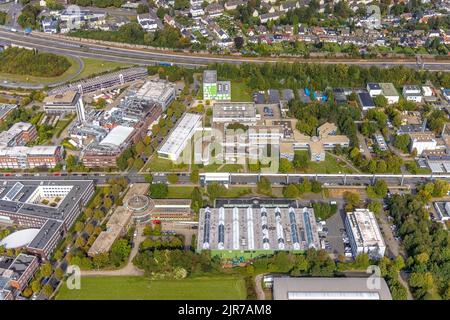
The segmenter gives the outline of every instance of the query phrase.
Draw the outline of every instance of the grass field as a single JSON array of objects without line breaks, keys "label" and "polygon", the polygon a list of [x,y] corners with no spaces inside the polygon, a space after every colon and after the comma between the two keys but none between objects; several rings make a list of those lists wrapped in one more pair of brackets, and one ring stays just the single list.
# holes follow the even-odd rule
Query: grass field
[{"label": "grass field", "polygon": [[84,65],[84,67],[80,74],[73,78],[72,78],[76,73],[79,67],[79,62],[75,59],[69,56],[65,57],[70,61],[71,65],[68,70],[58,77],[37,77],[25,75],[19,75],[3,73],[0,73],[0,80],[2,81],[36,84],[41,84],[45,85],[57,82],[72,81],[81,79],[105,72],[114,70],[118,68],[130,67],[131,65],[120,63],[87,58],[82,58]]},{"label": "grass field", "polygon": [[164,159],[160,158],[155,155],[149,160],[144,168],[144,171],[159,172],[181,171],[188,169],[188,165],[182,164],[176,164],[171,161],[172,160]]},{"label": "grass field", "polygon": [[[326,174],[337,173],[351,173],[355,172],[344,163],[340,162],[331,155],[326,152],[325,161],[318,162],[314,162],[310,161],[306,173],[322,173]],[[307,153],[309,158],[309,151],[305,151],[296,151],[296,153]]]},{"label": "grass field", "polygon": [[122,68],[132,66],[130,65],[116,62],[100,60],[87,58],[82,58],[84,64],[84,68],[82,72],[76,77],[72,80],[77,80],[92,76],[101,73],[117,69],[118,68]]},{"label": "grass field", "polygon": [[232,81],[231,86],[231,101],[234,102],[251,102],[252,100],[252,93],[251,89],[247,87],[247,85],[243,82]]},{"label": "grass field", "polygon": [[57,82],[68,81],[75,75],[79,67],[79,62],[75,59],[67,55],[66,57],[72,65],[62,75],[55,77],[40,77],[25,75],[21,75],[5,73],[0,73],[0,79],[3,83],[3,81],[23,83],[37,84],[41,84],[45,85]]},{"label": "grass field", "polygon": [[206,300],[237,299],[241,300],[246,299],[246,291],[244,279],[233,277],[215,277],[195,278],[180,280],[161,280],[153,281],[146,278],[137,276],[133,277],[123,276],[106,276],[104,277],[81,277],[81,290],[69,290],[64,284],[55,299],[60,300],[117,300],[121,299],[126,300],[167,300],[171,299],[176,300]]},{"label": "grass field", "polygon": [[168,189],[168,194],[167,198],[180,199],[191,199],[191,195],[194,188],[195,187],[187,186],[169,186]]}]

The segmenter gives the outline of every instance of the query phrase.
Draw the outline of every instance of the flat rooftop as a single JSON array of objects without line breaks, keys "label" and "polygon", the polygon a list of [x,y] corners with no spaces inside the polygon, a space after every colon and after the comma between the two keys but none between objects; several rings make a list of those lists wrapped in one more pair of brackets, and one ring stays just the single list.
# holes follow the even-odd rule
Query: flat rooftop
[{"label": "flat rooftop", "polygon": [[213,104],[213,119],[224,118],[241,118],[243,119],[248,118],[252,118],[256,117],[256,108],[254,103],[244,102],[218,102]]},{"label": "flat rooftop", "polygon": [[53,105],[60,104],[70,104],[74,103],[74,100],[79,96],[78,92],[74,91],[67,91],[63,93],[59,93],[52,95],[49,96],[44,99],[44,103]]},{"label": "flat rooftop", "polygon": [[[90,180],[7,180],[0,183],[0,212],[7,212],[37,216],[49,219],[64,220],[66,215],[75,207],[90,184],[94,183]],[[55,186],[67,187],[71,188],[56,207],[40,204],[30,202],[30,197],[41,187],[57,187]],[[22,185],[13,198],[5,197],[16,185],[17,181]]]},{"label": "flat rooftop", "polygon": [[165,154],[175,154],[178,156],[180,152],[181,152],[186,141],[191,138],[195,128],[196,128],[201,121],[202,115],[195,114],[191,113],[185,113],[178,123],[176,125],[158,151],[159,152]]},{"label": "flat rooftop", "polygon": [[399,95],[395,87],[392,83],[381,83],[378,85],[380,85],[382,92],[383,95],[386,96],[399,96]]},{"label": "flat rooftop", "polygon": [[217,81],[217,71],[215,70],[205,70],[203,73],[203,83],[216,83]]},{"label": "flat rooftop", "polygon": [[262,206],[255,208],[251,205],[246,206],[211,208],[201,209],[199,219],[198,244],[198,250],[208,249],[213,250],[222,250],[226,252],[232,250],[242,250],[246,251],[261,250],[305,250],[309,248],[319,248],[320,246],[313,208],[305,208]]},{"label": "flat rooftop", "polygon": [[382,235],[375,217],[374,213],[366,209],[355,209],[355,212],[346,212],[347,219],[349,220],[351,229],[355,239],[357,245],[366,247],[367,246],[384,246],[384,241]]},{"label": "flat rooftop", "polygon": [[303,277],[274,277],[273,290],[273,299],[276,300],[392,300],[392,296],[384,279],[380,277],[380,287],[375,289],[367,285],[372,281],[368,278],[345,278]]}]

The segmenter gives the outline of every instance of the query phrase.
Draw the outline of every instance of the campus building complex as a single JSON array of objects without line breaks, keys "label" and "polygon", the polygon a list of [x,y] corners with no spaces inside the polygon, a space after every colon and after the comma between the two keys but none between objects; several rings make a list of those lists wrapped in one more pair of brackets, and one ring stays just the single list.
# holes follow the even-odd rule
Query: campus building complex
[{"label": "campus building complex", "polygon": [[36,228],[40,229],[36,235],[26,246],[26,250],[40,256],[44,259],[48,257],[64,234],[73,224],[84,206],[94,193],[94,188],[93,181],[87,180],[75,180],[71,181],[65,180],[52,181],[22,180],[24,181],[12,180],[8,180],[3,182],[0,186],[0,222],[7,224],[12,224],[17,225],[22,228]]},{"label": "campus building complex", "polygon": [[272,253],[279,250],[284,251],[298,251],[320,247],[316,219],[312,208],[298,207],[291,200],[285,199],[279,200],[232,199],[222,203],[217,203],[215,208],[200,209],[197,250],[211,250],[212,254],[224,257],[255,257],[262,254]]}]

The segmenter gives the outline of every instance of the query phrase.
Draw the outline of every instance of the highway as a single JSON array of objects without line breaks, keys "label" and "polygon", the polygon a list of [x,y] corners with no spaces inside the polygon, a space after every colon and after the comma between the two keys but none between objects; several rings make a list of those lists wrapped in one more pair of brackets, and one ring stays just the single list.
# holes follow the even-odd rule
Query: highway
[{"label": "highway", "polygon": [[[265,177],[269,179],[274,186],[281,186],[290,183],[297,183],[306,178],[319,181],[325,186],[365,186],[373,184],[379,179],[385,180],[389,186],[393,187],[400,186],[414,186],[438,179],[450,181],[450,175],[433,175],[429,174],[425,175],[397,174],[298,174],[255,174],[251,173],[247,174],[243,173],[200,173],[200,184],[203,185],[215,182],[223,183],[231,185],[255,185],[261,177]],[[68,174],[54,173],[8,173],[1,175],[0,180],[83,180],[93,180],[98,184],[106,184],[110,178],[124,177],[128,178],[131,183],[145,182],[145,173],[72,173]],[[153,183],[167,183],[167,176],[174,173],[168,172],[153,172]],[[190,174],[186,172],[177,173],[178,177],[178,185],[192,185],[190,178]]]},{"label": "highway", "polygon": [[[178,52],[167,50],[162,50],[143,48],[135,48],[125,44],[106,44],[84,39],[72,38],[56,35],[52,35],[34,31],[31,35],[27,35],[22,32],[14,32],[4,28],[0,30],[0,39],[8,41],[17,45],[36,49],[57,54],[66,55],[68,54],[80,57],[100,59],[139,65],[148,65],[157,62],[169,62],[188,67],[203,66],[214,63],[221,62],[236,64],[240,64],[246,62],[261,63],[272,62],[292,62],[296,61],[308,63],[317,63],[334,64],[339,63],[352,64],[370,67],[371,66],[385,67],[386,68],[401,65],[416,69],[421,68],[414,59],[405,60],[399,59],[374,60],[352,59],[311,59],[279,57],[256,58],[237,56],[226,56],[203,54],[196,54],[189,52]],[[438,61],[426,61],[423,66],[424,69],[432,71],[450,71],[450,60]]]}]

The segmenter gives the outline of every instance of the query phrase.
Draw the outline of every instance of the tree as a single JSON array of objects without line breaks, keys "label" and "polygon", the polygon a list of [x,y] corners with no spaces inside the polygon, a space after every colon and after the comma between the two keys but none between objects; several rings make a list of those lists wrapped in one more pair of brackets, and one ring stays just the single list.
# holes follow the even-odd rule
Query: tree
[{"label": "tree", "polygon": [[167,198],[168,194],[168,188],[167,184],[161,183],[155,183],[157,184],[152,184],[150,187],[150,196],[157,199]]},{"label": "tree", "polygon": [[52,268],[51,264],[47,262],[41,266],[40,272],[43,277],[50,277],[50,276],[52,273]]},{"label": "tree", "polygon": [[311,191],[314,193],[320,193],[322,190],[322,185],[319,181],[313,180],[311,184]]},{"label": "tree", "polygon": [[305,152],[298,153],[298,152],[294,154],[293,165],[295,168],[303,171],[307,169],[309,165],[309,157],[307,153]]},{"label": "tree", "polygon": [[145,4],[140,3],[137,8],[137,14],[141,14],[148,13],[149,11],[149,6]]},{"label": "tree", "polygon": [[395,137],[394,146],[399,149],[405,153],[409,152],[408,151],[408,148],[410,144],[411,140],[409,136],[410,135],[404,134],[400,134],[402,135],[398,135]]},{"label": "tree", "polygon": [[199,188],[195,186],[191,194],[191,207],[194,212],[199,213],[201,207],[202,208],[203,206],[203,196]]},{"label": "tree", "polygon": [[77,221],[75,225],[74,230],[78,233],[80,233],[84,228],[84,223],[80,221]]},{"label": "tree", "polygon": [[281,158],[279,162],[279,172],[282,173],[288,173],[293,171],[293,166],[291,162],[287,159],[283,158]]},{"label": "tree", "polygon": [[237,50],[243,49],[242,48],[244,44],[244,40],[243,37],[242,37],[239,36],[234,38],[234,43]]},{"label": "tree", "polygon": [[127,259],[131,251],[131,247],[130,245],[126,239],[120,239],[115,241],[111,247],[110,257],[111,263],[113,263],[116,267],[120,265],[121,263]]},{"label": "tree", "polygon": [[53,292],[53,287],[49,284],[45,284],[47,285],[44,285],[42,289],[43,293],[47,298],[51,297],[51,296]]},{"label": "tree", "polygon": [[216,183],[212,183],[207,185],[207,192],[209,197],[210,203],[213,204],[214,202],[219,196],[224,194],[226,190],[225,186],[224,186],[221,184]]},{"label": "tree", "polygon": [[367,188],[367,192],[369,196],[383,198],[387,195],[388,189],[387,184],[384,180],[380,179],[378,179],[375,184],[374,186],[368,186]]},{"label": "tree", "polygon": [[348,211],[352,211],[355,207],[359,205],[360,201],[360,195],[357,193],[347,191],[344,193],[344,197],[346,204],[345,209]]},{"label": "tree", "polygon": [[271,194],[272,192],[272,188],[271,183],[269,179],[265,177],[261,177],[257,184],[257,192],[263,194]]},{"label": "tree", "polygon": [[298,198],[300,194],[298,189],[296,185],[294,184],[289,184],[288,186],[284,187],[283,192],[283,196],[286,198]]},{"label": "tree", "polygon": [[199,181],[199,170],[197,169],[193,169],[191,172],[190,177],[190,181],[195,184],[197,184]]},{"label": "tree", "polygon": [[33,293],[37,293],[40,292],[41,289],[40,282],[39,280],[34,280],[31,284],[31,288],[33,292]]},{"label": "tree", "polygon": [[178,181],[178,175],[176,174],[172,174],[168,175],[167,179],[170,184],[176,184]]}]

